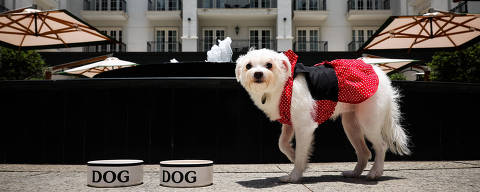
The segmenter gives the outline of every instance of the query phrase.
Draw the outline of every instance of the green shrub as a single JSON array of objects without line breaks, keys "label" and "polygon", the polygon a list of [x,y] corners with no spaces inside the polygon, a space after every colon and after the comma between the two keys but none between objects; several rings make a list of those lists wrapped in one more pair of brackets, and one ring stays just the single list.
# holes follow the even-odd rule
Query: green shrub
[{"label": "green shrub", "polygon": [[394,74],[390,74],[389,76],[391,80],[406,80],[406,76],[404,74],[398,73],[392,73]]},{"label": "green shrub", "polygon": [[7,48],[0,47],[0,80],[15,80],[38,79],[43,79],[44,70],[46,66],[44,61],[40,55],[35,51],[30,50],[28,51],[19,51]]},{"label": "green shrub", "polygon": [[426,64],[430,67],[431,72],[430,78],[435,81],[442,81],[465,82],[480,83],[480,44],[478,44],[462,50],[450,52],[437,52],[433,57],[431,62]]}]

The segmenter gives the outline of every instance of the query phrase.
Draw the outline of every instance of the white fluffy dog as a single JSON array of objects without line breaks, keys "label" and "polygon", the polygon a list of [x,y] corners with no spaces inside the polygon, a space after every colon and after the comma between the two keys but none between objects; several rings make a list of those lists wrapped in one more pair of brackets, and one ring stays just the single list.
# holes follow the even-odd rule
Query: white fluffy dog
[{"label": "white fluffy dog", "polygon": [[[383,174],[384,160],[387,148],[392,152],[400,155],[409,154],[408,143],[408,138],[400,124],[400,114],[397,102],[399,97],[397,91],[392,87],[389,79],[382,70],[374,66],[373,68],[378,77],[378,87],[373,96],[358,104],[352,104],[339,102],[334,109],[334,113],[330,118],[334,119],[340,115],[345,132],[356,152],[358,161],[353,171],[341,172],[344,177],[357,177],[361,175],[371,157],[371,153],[365,142],[365,137],[372,143],[375,154],[374,164],[367,176],[368,179],[376,179]],[[246,55],[240,56],[236,62],[236,78],[247,91],[256,105],[273,121],[280,119],[280,111],[279,106],[285,84],[291,75],[291,64],[285,54],[265,49],[249,51]],[[279,178],[283,182],[299,182],[307,166],[315,129],[318,125],[313,118],[315,102],[311,95],[304,75],[300,74],[294,78],[293,83],[291,102],[291,125],[283,124],[278,144],[280,149],[294,164],[294,168],[290,174]],[[293,148],[290,143],[294,134],[297,148]]]}]

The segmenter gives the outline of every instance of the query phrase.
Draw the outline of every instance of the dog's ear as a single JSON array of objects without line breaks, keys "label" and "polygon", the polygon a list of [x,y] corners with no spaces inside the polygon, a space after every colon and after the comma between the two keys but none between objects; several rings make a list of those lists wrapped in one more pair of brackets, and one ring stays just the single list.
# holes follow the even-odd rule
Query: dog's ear
[{"label": "dog's ear", "polygon": [[279,55],[280,61],[282,66],[281,66],[284,71],[285,71],[287,75],[288,73],[288,76],[290,76],[292,72],[291,71],[291,65],[288,58],[282,53],[278,53]]},{"label": "dog's ear", "polygon": [[236,75],[237,82],[240,82],[241,80],[241,71],[243,67],[244,55],[241,55],[236,61],[235,75]]}]

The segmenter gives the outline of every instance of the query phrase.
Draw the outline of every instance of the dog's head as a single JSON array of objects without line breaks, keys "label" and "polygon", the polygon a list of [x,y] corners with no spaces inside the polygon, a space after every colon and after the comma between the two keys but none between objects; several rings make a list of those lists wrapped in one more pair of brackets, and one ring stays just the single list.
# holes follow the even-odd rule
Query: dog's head
[{"label": "dog's head", "polygon": [[261,49],[259,50],[251,50],[245,55],[240,56],[236,62],[236,67],[235,71],[237,80],[244,87],[249,91],[260,92],[268,92],[283,86],[285,82],[291,74],[291,65],[287,57],[282,53],[278,53],[274,51],[265,49]]}]

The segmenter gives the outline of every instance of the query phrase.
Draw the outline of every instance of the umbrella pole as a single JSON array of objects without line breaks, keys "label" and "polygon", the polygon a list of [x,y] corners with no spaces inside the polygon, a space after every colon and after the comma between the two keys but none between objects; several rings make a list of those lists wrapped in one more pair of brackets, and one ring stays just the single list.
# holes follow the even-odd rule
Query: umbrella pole
[{"label": "umbrella pole", "polygon": [[34,13],[34,17],[35,27],[35,36],[39,37],[38,36],[37,21],[37,13]]},{"label": "umbrella pole", "polygon": [[433,18],[431,17],[429,17],[430,27],[430,38],[432,39],[434,37],[433,32]]}]

